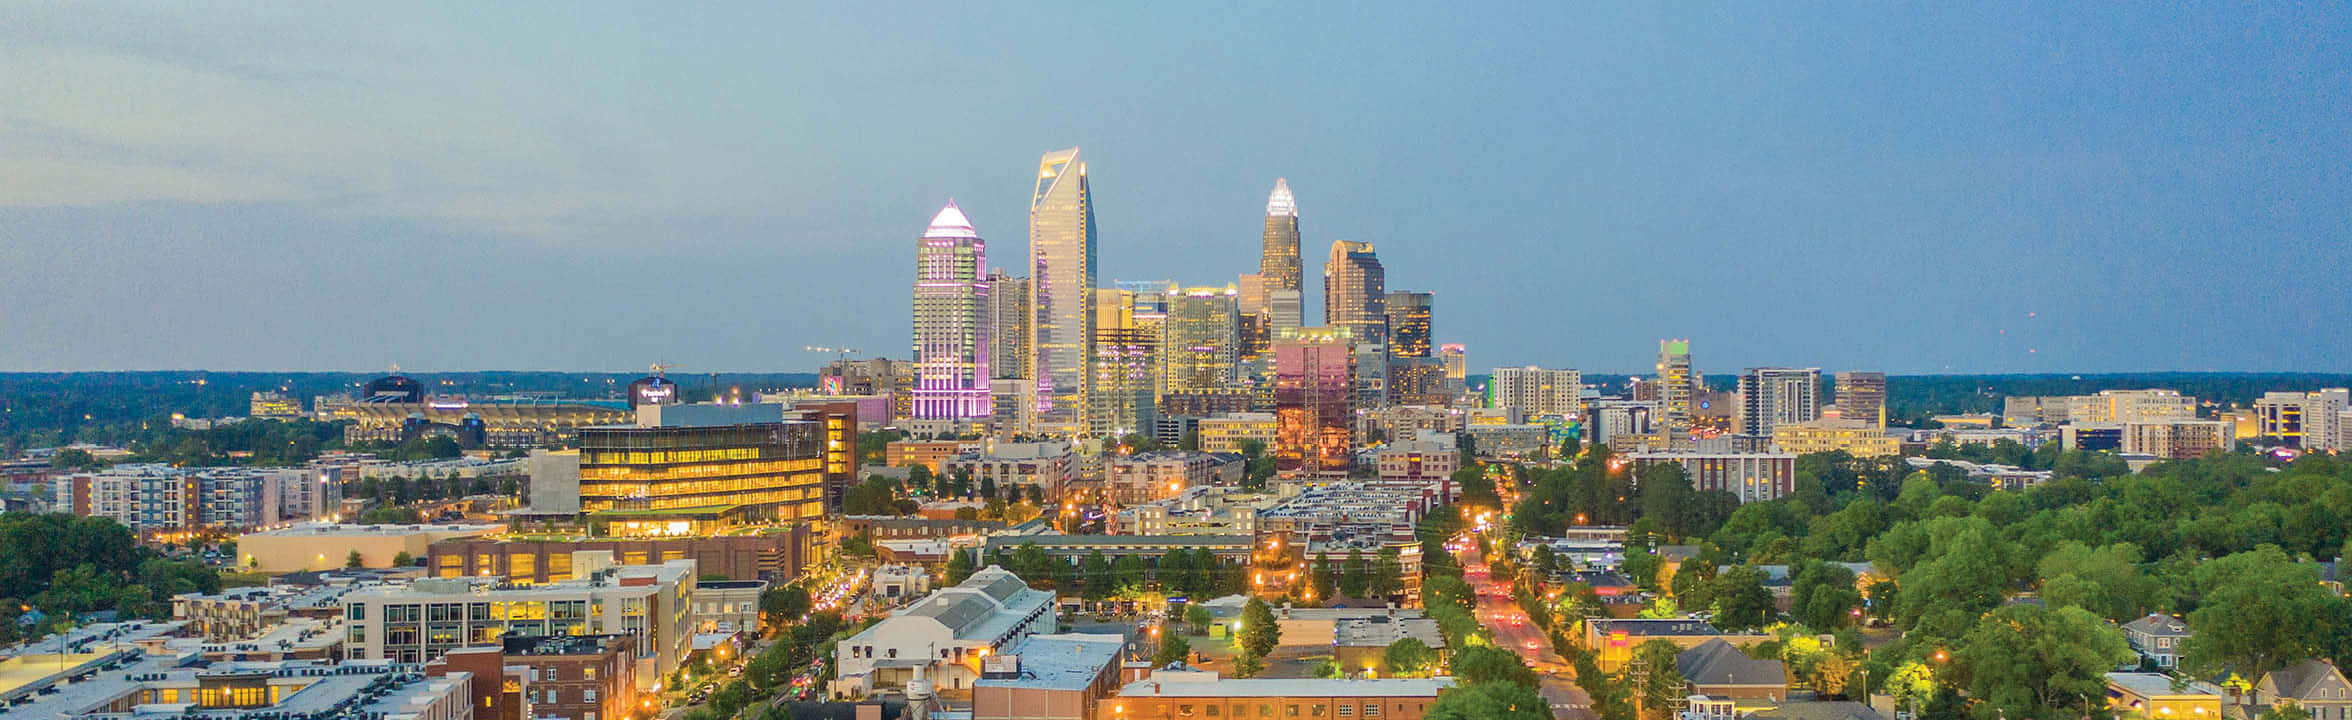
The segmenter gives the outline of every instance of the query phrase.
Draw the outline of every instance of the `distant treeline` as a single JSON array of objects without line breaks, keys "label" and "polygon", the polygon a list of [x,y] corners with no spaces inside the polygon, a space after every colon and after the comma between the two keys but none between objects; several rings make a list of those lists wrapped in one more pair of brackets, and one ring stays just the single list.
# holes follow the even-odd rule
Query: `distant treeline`
[{"label": "distant treeline", "polygon": [[[197,418],[247,415],[252,392],[279,391],[307,402],[316,395],[356,393],[364,383],[388,373],[275,373],[190,371],[145,371],[135,372],[0,373],[0,451],[119,436],[125,427],[166,421],[174,413]],[[420,382],[428,392],[483,396],[522,393],[549,393],[571,400],[618,399],[627,384],[645,373],[484,372],[404,373]],[[707,398],[714,393],[740,387],[746,394],[759,389],[815,386],[816,376],[810,373],[679,373],[671,375],[693,399]]]},{"label": "distant treeline", "polygon": [[[2203,401],[2243,406],[2270,391],[2305,391],[2327,387],[2352,387],[2352,374],[2292,373],[2159,372],[2155,373],[1992,375],[1890,375],[1888,385],[1888,411],[1891,418],[1918,420],[1936,414],[1999,413],[2005,396],[2085,395],[2112,389],[2172,389]],[[1582,376],[1585,383],[1598,386],[1606,395],[1625,392],[1632,375],[1589,373]],[[1736,372],[1712,372],[1704,375],[1708,387],[1720,391],[1735,390],[1738,376]],[[1831,400],[1834,371],[1824,369],[1821,396],[1825,402]],[[1472,388],[1486,384],[1490,375],[1471,375],[1467,381]]]}]

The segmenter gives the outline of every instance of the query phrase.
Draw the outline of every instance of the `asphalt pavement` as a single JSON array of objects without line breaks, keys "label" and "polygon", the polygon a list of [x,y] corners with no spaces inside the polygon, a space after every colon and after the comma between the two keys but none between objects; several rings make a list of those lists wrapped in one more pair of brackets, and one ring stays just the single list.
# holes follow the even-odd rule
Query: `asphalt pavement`
[{"label": "asphalt pavement", "polygon": [[1598,717],[1590,708],[1590,697],[1575,683],[1573,666],[1552,650],[1542,630],[1534,625],[1507,593],[1498,591],[1486,571],[1486,564],[1479,550],[1474,546],[1462,555],[1465,568],[1464,578],[1478,593],[1478,619],[1492,631],[1497,644],[1518,654],[1525,659],[1539,677],[1539,692],[1550,704],[1554,717],[1563,720],[1591,720]]}]

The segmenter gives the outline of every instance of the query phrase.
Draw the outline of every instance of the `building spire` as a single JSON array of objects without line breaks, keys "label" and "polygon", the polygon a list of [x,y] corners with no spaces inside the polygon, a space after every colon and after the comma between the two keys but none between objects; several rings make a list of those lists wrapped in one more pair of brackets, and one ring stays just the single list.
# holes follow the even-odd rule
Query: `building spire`
[{"label": "building spire", "polygon": [[941,211],[937,213],[924,233],[925,238],[978,238],[976,230],[952,197]]},{"label": "building spire", "polygon": [[1266,212],[1270,216],[1298,217],[1294,198],[1284,178],[1278,178],[1275,186],[1270,195]]}]

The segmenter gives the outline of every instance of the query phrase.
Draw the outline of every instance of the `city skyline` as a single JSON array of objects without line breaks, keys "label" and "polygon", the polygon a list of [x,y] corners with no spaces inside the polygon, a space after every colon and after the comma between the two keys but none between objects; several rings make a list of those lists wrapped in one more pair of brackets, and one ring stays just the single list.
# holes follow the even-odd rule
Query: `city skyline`
[{"label": "city skyline", "polygon": [[[1693,338],[1707,372],[1769,365],[1918,373],[2347,370],[2352,305],[2325,269],[2352,264],[2346,181],[2331,162],[2347,144],[2341,50],[2319,41],[2348,26],[2341,8],[2287,8],[2264,14],[2103,9],[1889,8],[1807,20],[1751,8],[1718,12],[1534,10],[1502,30],[1451,8],[1376,7],[1295,43],[1239,43],[1194,67],[1170,63],[1188,43],[1331,18],[1203,18],[1151,8],[1081,13],[1073,48],[1025,47],[1010,34],[943,29],[1035,26],[1048,9],[950,7],[629,20],[595,9],[550,25],[484,8],[444,14],[395,8],[361,22],[341,10],[33,9],[0,34],[0,70],[27,80],[0,122],[0,325],[0,370],[165,369],[341,370],[609,369],[672,361],[689,371],[802,371],[826,359],[801,347],[900,348],[905,227],[952,195],[981,226],[1012,228],[1026,186],[1019,169],[1042,148],[1084,146],[1099,171],[1102,282],[1143,277],[1218,286],[1261,265],[1268,181],[1281,177],[1302,196],[1306,245],[1372,242],[1405,288],[1439,296],[1438,343],[1466,344],[1474,368],[1527,365],[1641,373],[1657,338]],[[558,82],[541,57],[570,58],[615,84]],[[788,50],[759,50],[742,33],[789,26]],[[1562,309],[1556,329],[1524,325],[1533,300]],[[965,112],[953,129],[917,122],[948,106]]]}]

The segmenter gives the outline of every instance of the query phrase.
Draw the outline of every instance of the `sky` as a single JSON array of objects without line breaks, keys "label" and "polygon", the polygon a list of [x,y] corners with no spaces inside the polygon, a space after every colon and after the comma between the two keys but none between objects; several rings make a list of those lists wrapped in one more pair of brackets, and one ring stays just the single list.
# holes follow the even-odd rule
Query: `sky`
[{"label": "sky", "polygon": [[0,370],[629,370],[664,361],[684,372],[809,370],[831,356],[812,345],[905,357],[916,236],[950,197],[975,221],[999,267],[1026,265],[1026,197],[1041,152],[1083,147],[1100,222],[1099,279],[1223,284],[1256,269],[1266,192],[1283,176],[1298,196],[1311,285],[1332,240],[1374,242],[1392,289],[1435,292],[1437,339],[1467,344],[1472,368],[1534,364],[1599,372],[1648,371],[1661,338],[1689,338],[1700,369],[1795,365],[1897,372],[2352,371],[2352,6],[2336,3],[2182,6],[2127,3],[838,3],[675,4],[377,3],[124,4],[31,2],[0,12]]}]

